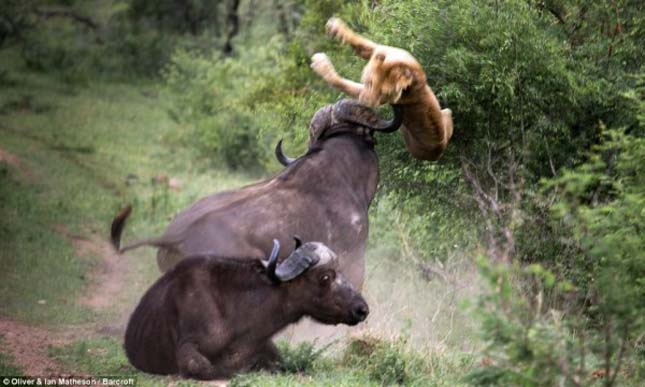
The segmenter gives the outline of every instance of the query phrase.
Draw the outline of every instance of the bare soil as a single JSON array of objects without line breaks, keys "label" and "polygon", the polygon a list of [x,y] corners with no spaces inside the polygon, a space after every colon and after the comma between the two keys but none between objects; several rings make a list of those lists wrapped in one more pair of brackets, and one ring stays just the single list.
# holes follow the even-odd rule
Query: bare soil
[{"label": "bare soil", "polygon": [[57,335],[50,331],[45,329],[31,326],[13,321],[7,318],[0,317],[0,330],[3,336],[3,352],[9,353],[13,359],[13,364],[19,368],[25,375],[42,376],[60,375],[64,373],[65,369],[62,365],[50,358],[47,353],[49,346],[57,342],[61,345],[60,339],[56,339]]},{"label": "bare soil", "polygon": [[79,256],[97,256],[101,258],[93,272],[90,273],[90,286],[78,300],[79,304],[87,306],[98,311],[108,308],[114,307],[114,303],[126,284],[126,266],[119,263],[119,257],[109,243],[94,235],[89,238],[77,236],[72,236],[72,241]]},{"label": "bare soil", "polygon": [[[30,376],[63,376],[67,375],[84,376],[51,358],[48,353],[49,347],[59,347],[73,342],[82,337],[86,337],[97,333],[117,335],[122,334],[123,324],[118,320],[115,325],[106,325],[100,322],[57,329],[48,329],[18,322],[6,317],[0,316],[0,332],[3,337],[3,352],[9,354],[13,359],[13,364],[19,368],[23,374]],[[124,271],[118,263],[118,257],[108,242],[94,235],[88,237],[71,234],[64,225],[54,225],[54,229],[68,238],[73,244],[78,255],[84,257],[100,257],[94,270],[90,275],[90,279],[88,287],[76,301],[80,304],[86,306],[96,311],[106,310],[114,307],[114,303],[123,289],[125,280]]]}]

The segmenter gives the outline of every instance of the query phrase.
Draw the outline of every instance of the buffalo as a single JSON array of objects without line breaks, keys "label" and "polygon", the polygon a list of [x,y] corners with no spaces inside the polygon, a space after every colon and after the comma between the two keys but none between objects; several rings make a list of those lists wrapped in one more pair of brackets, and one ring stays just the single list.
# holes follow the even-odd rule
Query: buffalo
[{"label": "buffalo", "polygon": [[[259,257],[271,248],[269,240],[274,236],[284,244],[297,232],[305,239],[320,241],[341,255],[340,269],[354,286],[361,289],[364,277],[364,254],[368,231],[368,209],[377,189],[379,174],[378,158],[374,148],[374,132],[395,132],[403,122],[400,110],[394,106],[394,117],[390,120],[382,119],[371,109],[354,100],[346,99],[322,108],[314,116],[309,127],[309,151],[294,161],[282,154],[279,142],[275,153],[286,168],[275,177],[243,188],[214,194],[201,199],[175,217],[161,237],[143,240],[121,248],[121,252],[143,245],[158,246],[157,261],[162,272],[168,271],[184,258],[215,250],[218,256]],[[116,216],[112,225],[112,242],[119,249],[121,234],[130,209]]]},{"label": "buffalo", "polygon": [[279,330],[305,316],[309,316],[322,323],[355,325],[364,320],[369,312],[366,302],[338,269],[338,259],[335,253],[322,243],[310,242],[301,245],[297,238],[295,248],[286,259],[278,263],[280,243],[274,239],[273,249],[268,260],[248,258],[223,258],[213,255],[188,257],[167,272],[146,292],[130,318],[125,335],[125,350],[130,363],[144,372],[159,374],[180,374],[186,377],[206,380],[229,377],[236,373],[262,369],[278,370],[281,356],[270,338]]}]

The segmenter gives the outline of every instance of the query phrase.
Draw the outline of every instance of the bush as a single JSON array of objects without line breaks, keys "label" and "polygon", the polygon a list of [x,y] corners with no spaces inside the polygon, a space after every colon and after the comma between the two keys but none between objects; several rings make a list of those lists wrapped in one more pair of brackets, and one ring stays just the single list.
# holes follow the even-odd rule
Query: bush
[{"label": "bush", "polygon": [[[580,368],[585,366],[579,352],[575,351],[576,339],[573,333],[576,325],[569,325],[572,321],[565,320],[562,312],[549,307],[548,292],[561,292],[571,290],[571,285],[566,282],[557,283],[554,275],[537,264],[521,269],[516,266],[509,266],[502,264],[491,264],[486,257],[480,257],[479,262],[481,275],[489,282],[489,292],[479,298],[478,310],[482,319],[482,332],[487,345],[480,367],[473,369],[466,378],[472,385],[512,385],[533,386],[578,385],[585,371]],[[523,289],[523,284],[530,284],[530,289]]]},{"label": "bush", "polygon": [[407,340],[402,337],[394,341],[389,341],[367,336],[360,338],[355,338],[350,341],[344,353],[343,363],[361,370],[367,373],[371,379],[384,385],[427,385],[430,372],[429,368],[419,354],[408,349]]},{"label": "bush", "polygon": [[278,347],[282,357],[282,370],[291,373],[307,373],[311,371],[324,353],[328,349],[330,345],[328,345],[318,349],[310,342],[302,342],[292,347],[288,342],[283,341],[278,343]]},{"label": "bush", "polygon": [[486,353],[487,364],[470,374],[470,382],[479,385],[495,384],[535,386],[568,385],[586,385],[599,378],[605,386],[614,385],[644,372],[642,354],[638,352],[645,329],[645,263],[641,257],[645,244],[639,229],[645,221],[645,180],[642,160],[645,156],[645,140],[631,136],[619,130],[608,130],[605,141],[594,147],[586,162],[575,168],[564,170],[560,176],[544,182],[545,192],[556,196],[556,203],[551,207],[554,225],[568,244],[575,244],[578,254],[568,256],[567,271],[559,272],[560,276],[567,275],[573,282],[557,278],[555,274],[535,263],[520,270],[518,266],[493,265],[485,258],[480,259],[481,274],[490,282],[491,291],[479,300],[485,338],[489,344]]},{"label": "bush", "polygon": [[[14,2],[0,8],[0,41],[10,38],[21,47],[26,64],[32,69],[60,74],[67,82],[86,82],[91,79],[102,78],[132,79],[137,78],[155,78],[159,76],[159,72],[168,62],[173,51],[178,47],[212,48],[220,43],[219,32],[203,25],[220,25],[212,20],[219,13],[217,4],[183,4],[190,12],[191,7],[198,6],[199,12],[193,16],[200,26],[195,34],[187,34],[188,21],[168,7],[183,5],[134,0],[126,2],[102,2],[91,8],[82,2],[67,1],[48,4],[34,2],[29,5],[20,5]],[[157,10],[162,14],[156,15]]]},{"label": "bush", "polygon": [[22,49],[22,55],[28,67],[35,70],[51,72],[60,75],[65,81],[83,83],[88,81],[93,72],[93,62],[97,51],[86,38],[78,38],[78,33],[75,26],[66,22],[44,24],[25,33],[25,43]]},{"label": "bush", "polygon": [[274,41],[269,47],[240,58],[227,58],[218,53],[208,54],[200,54],[193,51],[179,50],[173,56],[170,64],[164,72],[165,79],[176,102],[170,113],[173,118],[189,127],[184,140],[209,155],[214,155],[232,169],[260,170],[269,159],[271,144],[260,136],[275,119],[272,113],[257,106],[256,101],[262,102],[261,96],[269,86],[270,79],[275,71],[271,64],[274,60],[272,52],[280,46],[280,41]]}]

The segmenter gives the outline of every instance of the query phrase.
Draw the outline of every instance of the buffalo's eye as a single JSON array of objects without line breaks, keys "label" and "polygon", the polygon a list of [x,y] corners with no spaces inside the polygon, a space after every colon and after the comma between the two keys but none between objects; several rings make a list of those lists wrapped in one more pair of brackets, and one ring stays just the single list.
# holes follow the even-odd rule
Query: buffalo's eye
[{"label": "buffalo's eye", "polygon": [[326,273],[322,275],[321,275],[319,279],[321,285],[326,286],[333,280],[333,275],[332,277],[331,273]]}]

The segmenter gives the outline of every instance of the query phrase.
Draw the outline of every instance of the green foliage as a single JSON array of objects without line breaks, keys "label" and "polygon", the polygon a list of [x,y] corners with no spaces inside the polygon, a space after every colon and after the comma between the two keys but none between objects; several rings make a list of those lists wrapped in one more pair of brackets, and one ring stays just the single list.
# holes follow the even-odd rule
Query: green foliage
[{"label": "green foliage", "polygon": [[574,169],[563,171],[562,175],[546,183],[546,189],[557,191],[560,199],[552,208],[555,219],[579,247],[582,253],[572,259],[591,262],[588,273],[578,273],[575,279],[586,275],[589,281],[581,281],[586,296],[591,302],[589,313],[594,321],[599,336],[604,337],[604,350],[613,353],[622,352],[631,347],[645,330],[645,263],[641,256],[645,246],[641,228],[645,221],[645,170],[642,163],[645,158],[645,139],[628,135],[619,130],[607,130],[607,139],[592,149],[587,162]]},{"label": "green foliage", "polygon": [[260,80],[270,78],[274,71],[275,54],[274,49],[280,42],[274,42],[266,47],[240,59],[226,58],[217,52],[207,57],[188,51],[179,51],[174,55],[165,75],[170,90],[176,98],[176,102],[171,111],[171,116],[181,123],[190,125],[191,129],[187,134],[186,141],[207,153],[219,156],[230,169],[257,169],[268,160],[268,147],[257,134],[274,120],[272,114],[256,108],[256,100],[271,86]]},{"label": "green foliage", "polygon": [[221,45],[221,35],[228,26],[225,17],[228,3],[217,1],[155,1],[139,0],[117,1],[93,1],[39,0],[30,2],[7,1],[0,6],[0,44],[12,44],[21,47],[26,64],[33,69],[55,73],[68,82],[87,82],[98,77],[129,79],[136,77],[154,78],[168,61],[173,50],[180,46],[208,50]]},{"label": "green foliage", "polygon": [[31,4],[20,0],[7,0],[0,3],[0,48],[10,39],[20,36],[31,24],[28,15]]},{"label": "green foliage", "polygon": [[[179,42],[178,36],[165,34],[157,29],[148,29],[132,24],[127,18],[127,9],[118,6],[110,7],[104,2],[105,21],[95,21],[95,28],[65,18],[48,20],[44,23],[35,24],[25,32],[22,50],[27,66],[35,70],[51,72],[59,75],[67,82],[85,83],[97,77],[105,77],[130,78],[134,76],[155,77],[159,70],[168,59],[171,48]],[[80,15],[84,10],[73,10]]]},{"label": "green foliage", "polygon": [[[298,154],[305,150],[308,123],[315,111],[333,101],[333,92],[326,87],[313,88],[311,82],[317,78],[309,68],[310,53],[316,42],[325,42],[332,47],[323,33],[324,22],[336,11],[343,8],[343,2],[311,2],[305,3],[305,11],[289,42],[279,29],[271,31],[269,40],[266,36],[261,37],[263,43],[259,44],[251,38],[261,39],[253,29],[246,33],[250,39],[240,47],[238,57],[224,57],[218,53],[201,54],[196,51],[177,51],[165,76],[179,107],[173,114],[179,120],[192,126],[196,131],[195,139],[202,149],[210,153],[214,151],[232,168],[256,168],[260,170],[274,170],[277,165],[273,157],[273,148],[279,137],[286,137],[286,153]],[[283,4],[297,11],[298,4]],[[264,12],[270,15],[272,10],[266,8]],[[296,150],[291,150],[295,142]]]},{"label": "green foliage", "polygon": [[[586,288],[599,279],[597,275],[599,270],[624,270],[623,274],[639,275],[643,273],[644,267],[638,264],[638,257],[645,245],[640,230],[644,215],[641,210],[645,203],[642,160],[645,155],[645,143],[642,137],[635,137],[616,130],[608,130],[606,140],[592,149],[587,162],[573,169],[566,169],[559,177],[544,181],[545,191],[551,195],[557,195],[558,200],[551,208],[557,227],[573,237],[568,242],[575,245],[582,253],[573,258],[579,261],[572,264],[574,268],[585,261],[592,265],[583,265],[585,271],[573,272],[572,276]],[[631,277],[629,284],[637,285],[638,277]],[[610,275],[621,277],[620,272]]]},{"label": "green foliage", "polygon": [[72,25],[61,23],[54,26],[46,25],[30,30],[24,35],[27,42],[23,49],[23,57],[27,66],[33,69],[43,71],[45,70],[60,74],[65,81],[83,83],[88,81],[89,71],[92,66],[92,58],[95,54],[87,41],[81,41],[74,45],[70,45],[69,41],[74,39],[77,33]]},{"label": "green foliage", "polygon": [[406,339],[402,337],[394,341],[390,341],[369,337],[355,338],[349,343],[344,355],[344,361],[349,364],[366,372],[369,378],[383,385],[426,385],[429,369],[419,354],[413,352],[408,349]]},{"label": "green foliage", "polygon": [[[377,194],[377,199],[370,209],[370,245],[377,255],[395,257],[404,257],[416,259],[420,262],[435,262],[444,263],[459,258],[478,243],[476,223],[466,217],[464,212],[443,203],[439,198],[431,197],[423,197],[412,194],[406,194],[402,191],[390,192],[385,191]],[[428,207],[432,209],[426,213]]]},{"label": "green foliage", "polygon": [[224,2],[217,0],[190,0],[186,1],[164,0],[131,0],[129,6],[128,13],[128,17],[132,19],[134,25],[139,24],[143,24],[148,28],[152,27],[158,30],[179,33],[189,33],[193,35],[197,35],[211,29],[218,33],[224,18],[219,15],[224,13],[222,7]]},{"label": "green foliage", "polygon": [[312,371],[316,362],[320,361],[323,354],[329,347],[329,345],[317,349],[311,342],[302,342],[294,346],[289,345],[289,342],[284,341],[277,344],[282,358],[281,367],[283,371],[291,373],[308,373]]},{"label": "green foliage", "polygon": [[[641,257],[645,244],[640,229],[645,221],[645,176],[642,161],[645,157],[645,141],[640,137],[630,136],[619,130],[607,130],[605,141],[593,147],[586,162],[572,169],[564,169],[560,176],[544,182],[545,192],[558,199],[551,208],[555,228],[576,247],[579,254],[571,255],[566,265],[569,269],[560,273],[574,281],[557,280],[555,275],[538,264],[529,265],[522,270],[504,265],[491,265],[485,257],[480,259],[481,274],[490,282],[491,292],[479,300],[484,334],[489,343],[487,354],[489,364],[471,373],[470,381],[479,385],[501,384],[524,385],[586,385],[592,380],[593,370],[598,368],[605,385],[616,384],[627,357],[633,356],[628,373],[642,373],[642,362],[633,350],[639,343],[645,330],[645,263]],[[576,296],[586,301],[572,303]]]},{"label": "green foliage", "polygon": [[[489,292],[479,297],[478,309],[482,320],[482,331],[487,344],[481,366],[472,370],[466,379],[473,385],[512,385],[535,386],[572,385],[586,385],[582,382],[586,377],[584,353],[577,351],[579,343],[574,334],[576,326],[566,319],[561,311],[550,307],[548,300],[548,294],[570,290],[572,286],[565,281],[557,283],[554,274],[537,264],[528,266],[522,270],[502,264],[496,265],[490,263],[486,257],[479,257],[480,274],[489,282]],[[530,289],[521,289],[522,285],[529,285]]]}]

